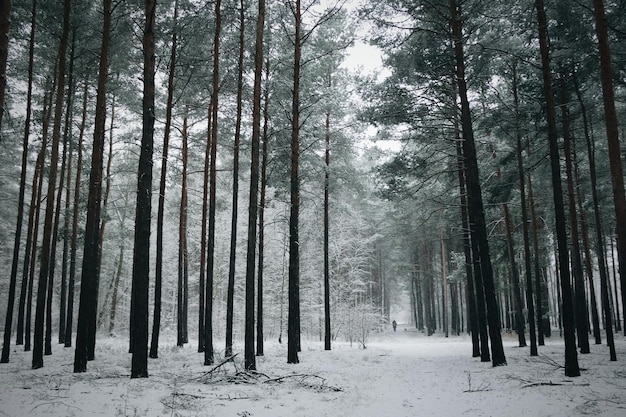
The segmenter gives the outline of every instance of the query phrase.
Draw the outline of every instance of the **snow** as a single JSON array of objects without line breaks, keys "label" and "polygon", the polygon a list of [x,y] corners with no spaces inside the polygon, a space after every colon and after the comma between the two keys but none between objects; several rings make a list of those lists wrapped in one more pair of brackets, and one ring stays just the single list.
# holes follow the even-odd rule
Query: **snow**
[{"label": "snow", "polygon": [[73,350],[53,345],[53,355],[44,357],[45,367],[37,370],[30,369],[31,354],[18,347],[13,349],[10,363],[0,365],[0,416],[268,416],[360,416],[577,416],[588,415],[609,417],[626,415],[626,399],[623,395],[626,384],[626,341],[619,335],[616,342],[618,362],[610,362],[607,345],[592,345],[592,353],[578,356],[583,375],[576,378],[565,378],[562,367],[564,349],[559,336],[546,340],[546,346],[539,346],[540,357],[529,357],[529,348],[518,348],[516,337],[504,335],[508,366],[494,368],[471,356],[471,342],[468,336],[453,337],[425,336],[400,325],[398,331],[371,336],[364,349],[356,343],[335,342],[332,351],[324,351],[322,342],[304,341],[299,364],[286,364],[286,344],[268,341],[265,347],[266,356],[257,358],[258,374],[243,373],[242,354],[224,365],[203,366],[203,354],[198,354],[194,340],[183,348],[175,347],[174,338],[161,339],[160,359],[149,360],[149,379],[129,379],[130,356],[127,352],[127,340],[116,338],[98,339],[95,361],[89,363],[87,373],[72,374]]}]

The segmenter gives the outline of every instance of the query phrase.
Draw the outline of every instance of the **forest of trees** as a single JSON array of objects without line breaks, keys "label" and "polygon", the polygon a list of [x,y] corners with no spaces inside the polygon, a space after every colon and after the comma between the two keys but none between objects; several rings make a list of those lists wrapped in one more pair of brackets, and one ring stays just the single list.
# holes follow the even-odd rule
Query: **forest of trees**
[{"label": "forest of trees", "polygon": [[[366,347],[368,334],[379,331],[405,311],[412,325],[429,336],[472,334],[472,355],[497,366],[506,364],[502,333],[512,331],[533,356],[548,337],[564,338],[566,376],[580,375],[577,355],[589,352],[590,342],[609,345],[610,360],[616,360],[613,336],[625,331],[626,277],[626,200],[622,167],[626,86],[626,0],[586,0],[572,3],[549,0],[482,1],[474,0],[360,1],[292,0],[43,1],[3,0],[0,9],[0,208],[1,313],[6,314],[1,362],[9,362],[12,349],[32,350],[32,368],[41,368],[54,342],[75,350],[74,372],[86,372],[89,360],[97,360],[97,337],[126,337],[132,359],[131,378],[149,376],[149,358],[158,359],[161,334],[175,335],[178,347],[195,341],[206,366],[243,352],[246,370],[254,370],[266,339],[287,343],[288,363],[298,363],[302,340],[321,340],[328,351],[336,339]],[[364,74],[348,69],[353,44],[370,43],[381,51],[385,71]]]}]

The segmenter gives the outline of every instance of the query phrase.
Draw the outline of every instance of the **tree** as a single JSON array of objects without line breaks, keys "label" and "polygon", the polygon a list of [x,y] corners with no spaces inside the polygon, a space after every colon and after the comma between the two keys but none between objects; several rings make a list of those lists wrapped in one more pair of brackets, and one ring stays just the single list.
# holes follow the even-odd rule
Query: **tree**
[{"label": "tree", "polygon": [[81,181],[83,153],[82,151],[84,134],[87,115],[87,103],[89,84],[85,79],[84,85],[82,111],[81,123],[77,145],[77,160],[76,164],[77,168],[76,172],[72,213],[69,275],[66,313],[67,319],[65,329],[66,333],[64,337],[64,347],[72,347],[72,340],[74,300],[74,294],[77,256],[78,236],[78,222],[80,202],[80,187]]},{"label": "tree", "polygon": [[218,119],[219,80],[220,48],[220,36],[222,23],[221,8],[221,0],[216,0],[215,7],[215,28],[213,50],[212,98],[211,96],[212,122],[210,132],[210,160],[209,183],[210,187],[209,194],[208,235],[207,275],[205,300],[204,333],[205,342],[204,353],[204,365],[212,365],[214,361],[213,342],[212,336],[213,330],[212,324],[213,316],[213,298],[215,251],[215,227],[216,205],[216,187],[217,157]]},{"label": "tree", "polygon": [[[325,350],[331,350],[331,328],[330,295],[330,274],[329,251],[329,196],[330,174],[330,146],[331,142],[330,127],[330,110],[327,110],[325,124],[325,164],[324,187],[324,277],[324,306],[325,328],[324,336]],[[328,75],[328,88],[332,87],[332,78],[330,72]]]},{"label": "tree", "polygon": [[[618,128],[611,62],[611,53],[604,4],[604,0],[593,0],[596,32],[600,61],[600,71],[607,140],[609,151],[609,160],[616,224],[616,231],[622,306],[626,306],[626,195],[624,184]],[[626,317],[626,308],[623,308],[624,317]],[[624,333],[626,336],[626,326],[624,326]]]},{"label": "tree", "polygon": [[235,276],[236,246],[237,234],[238,203],[239,187],[239,159],[241,128],[242,121],[243,81],[245,43],[245,13],[243,0],[240,0],[240,6],[239,17],[240,19],[238,67],[237,84],[237,99],[236,122],[233,149],[233,174],[232,197],[232,209],[229,264],[227,298],[226,337],[226,344],[225,357],[232,356],[233,319]]},{"label": "tree", "polygon": [[500,322],[495,292],[486,228],[475,148],[474,137],[465,77],[465,68],[462,38],[461,20],[458,12],[456,0],[450,0],[450,19],[454,48],[458,91],[461,104],[461,127],[463,135],[463,154],[465,166],[470,232],[478,246],[487,310],[487,317],[491,342],[492,362],[493,366],[507,365],[502,343]]},{"label": "tree", "polygon": [[142,111],[142,136],[138,170],[137,199],[135,222],[131,303],[131,349],[132,355],[131,378],[148,378],[147,360],[148,356],[148,296],[149,274],[150,232],[151,205],[152,165],[155,115],[154,111],[155,93],[155,24],[156,4],[155,0],[145,0],[145,22],[143,36],[143,86],[144,86]]},{"label": "tree", "polygon": [[53,228],[54,200],[56,184],[57,168],[61,130],[61,121],[63,113],[64,90],[65,86],[66,54],[68,44],[70,19],[71,0],[64,0],[63,19],[60,44],[59,44],[57,81],[56,86],[56,94],[50,163],[50,170],[48,180],[48,190],[46,196],[46,208],[44,226],[44,234],[42,243],[40,267],[38,283],[36,311],[34,335],[32,368],[37,369],[43,367],[44,332],[44,322],[46,299],[50,277],[51,259],[51,252]]},{"label": "tree", "polygon": [[254,347],[254,327],[255,277],[258,204],[259,168],[259,148],[261,133],[261,83],[264,61],[263,57],[265,14],[265,0],[259,0],[255,35],[255,63],[253,93],[253,101],[251,151],[250,183],[248,217],[248,237],[246,263],[245,304],[244,362],[246,370],[256,370],[256,361]]},{"label": "tree", "polygon": [[11,8],[11,0],[3,0],[0,4],[0,130],[1,132],[3,116],[5,109],[5,93],[7,81],[6,71],[8,56],[10,22]]},{"label": "tree", "polygon": [[574,317],[570,279],[569,260],[565,219],[565,214],[560,176],[559,152],[557,138],[555,102],[552,87],[552,80],[548,42],[547,19],[543,0],[535,0],[535,6],[537,11],[539,43],[541,55],[544,95],[546,102],[546,111],[548,126],[548,136],[551,167],[556,228],[557,237],[558,259],[562,297],[565,350],[565,375],[572,377],[581,375],[577,357],[574,324]]},{"label": "tree", "polygon": [[300,199],[299,167],[300,141],[299,135],[300,123],[300,74],[302,37],[301,32],[302,20],[300,0],[296,0],[294,5],[290,4],[295,22],[292,105],[291,120],[291,145],[290,200],[289,241],[289,289],[288,340],[288,363],[299,363],[298,357],[300,332],[300,291],[299,287],[300,283],[299,258],[300,249],[299,244],[299,221]]},{"label": "tree", "polygon": [[[18,202],[18,211],[13,252],[6,317],[5,322],[4,336],[2,354],[0,359],[0,363],[8,363],[10,352],[10,345],[16,288],[17,284],[17,277],[24,211],[24,206],[27,170],[29,138],[31,125],[33,79],[34,51],[36,20],[37,1],[34,0],[32,4],[31,17],[31,27],[29,45],[28,84],[26,107],[26,116],[24,125],[24,129],[21,172]],[[2,116],[4,99],[0,96],[0,130]],[[10,8],[10,1],[3,1],[2,8]],[[25,295],[24,285],[27,280],[23,280],[21,293]],[[2,10],[3,17],[8,17],[8,11]],[[6,53],[3,49],[0,54],[5,54],[0,59],[6,59]],[[0,74],[1,82],[6,82],[5,77]],[[19,303],[20,308],[23,309],[23,303]],[[4,86],[0,85],[0,89],[4,90]],[[0,43],[0,50],[3,46]]]},{"label": "tree", "polygon": [[[177,32],[178,0],[174,1],[174,14],[172,26],[172,34],[167,95],[166,116],[163,145],[159,195],[157,214],[157,239],[155,273],[155,302],[152,335],[149,355],[152,358],[158,358],[158,349],[161,320],[162,265],[163,263],[163,223],[165,199],[166,179],[168,160],[168,152],[172,118],[174,87],[175,72],[176,66]],[[181,342],[180,331],[182,327],[179,322],[179,343]]]},{"label": "tree", "polygon": [[[78,322],[74,363],[74,372],[86,372],[89,355],[91,349],[90,330],[92,322],[96,320],[99,278],[100,252],[100,231],[102,184],[104,148],[106,121],[106,90],[108,73],[109,45],[109,37],[111,29],[111,0],[103,0],[103,22],[102,41],[100,53],[96,107],[96,117],[94,127],[93,146],[89,182],[88,205],[85,233],[81,278],[81,288],[79,304]],[[78,186],[75,190],[75,199],[78,192]]]},{"label": "tree", "polygon": [[[514,116],[515,130],[517,167],[519,182],[520,201],[522,220],[522,226],[524,253],[524,266],[526,285],[526,298],[530,336],[530,356],[537,356],[537,339],[535,320],[535,312],[533,300],[532,283],[531,255],[530,250],[529,225],[528,207],[526,199],[524,168],[522,153],[522,143],[519,108],[518,85],[518,80],[516,63],[514,62],[511,67],[512,73],[512,91],[514,103]],[[537,292],[537,303],[538,315],[541,320],[540,292]],[[539,327],[541,333],[541,324]]]}]

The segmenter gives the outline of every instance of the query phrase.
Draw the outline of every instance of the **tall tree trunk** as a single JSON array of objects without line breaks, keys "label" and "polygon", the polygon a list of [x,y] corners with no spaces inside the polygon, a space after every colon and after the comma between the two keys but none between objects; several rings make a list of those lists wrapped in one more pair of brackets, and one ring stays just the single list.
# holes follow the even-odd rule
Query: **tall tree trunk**
[{"label": "tall tree trunk", "polygon": [[206,269],[207,245],[207,224],[209,183],[209,168],[211,148],[210,133],[212,126],[212,108],[213,104],[211,101],[208,108],[207,125],[207,129],[208,135],[206,143],[203,176],[203,194],[202,203],[201,226],[200,253],[199,278],[199,286],[198,337],[198,352],[204,352],[205,348],[205,325]]},{"label": "tall tree trunk", "polygon": [[288,340],[288,363],[298,363],[299,337],[300,324],[299,307],[299,207],[300,202],[299,165],[299,156],[300,148],[299,143],[300,115],[300,83],[301,39],[301,27],[302,23],[301,10],[301,0],[296,0],[292,10],[295,21],[293,79],[291,151],[290,209],[289,232],[289,289]]},{"label": "tall tree trunk", "polygon": [[[188,194],[187,189],[188,143],[188,126],[187,109],[186,107],[182,131],[182,171],[181,196],[179,222],[179,239],[178,262],[178,277],[179,293],[178,308],[179,316],[187,317],[187,307],[186,303],[187,299],[188,279],[188,261],[187,238],[187,218]],[[180,340],[182,341],[186,339],[186,334],[180,334]],[[186,321],[179,328],[186,329]]]},{"label": "tall tree trunk", "polygon": [[[62,159],[61,166],[59,173],[59,183],[55,206],[56,208],[54,215],[50,260],[49,283],[46,304],[46,321],[45,338],[44,355],[52,355],[52,348],[51,344],[52,336],[52,310],[54,287],[53,285],[56,268],[56,257],[59,227],[65,176],[65,172],[67,164],[67,156],[69,135],[71,126],[71,110],[73,103],[73,72],[74,62],[75,40],[72,40],[68,78],[68,90],[63,137]],[[61,289],[61,297],[60,304],[64,306],[65,300],[64,291]],[[61,331],[59,331],[59,338],[61,335]]]},{"label": "tall tree trunk", "polygon": [[[267,83],[264,93],[263,120],[263,138],[261,166],[261,186],[259,210],[259,230],[258,234],[259,238],[259,249],[258,262],[259,264],[257,288],[257,331],[256,350],[257,356],[264,356],[264,350],[263,295],[263,286],[265,235],[265,216],[267,181],[268,149],[269,134],[268,136],[269,120],[269,87]],[[266,60],[266,83],[268,82],[270,73],[269,70],[269,60]]]},{"label": "tall tree trunk", "polygon": [[[604,111],[605,115],[605,123],[608,146],[616,224],[616,230],[622,306],[626,306],[626,197],[623,174],[617,117],[615,103],[611,63],[611,54],[607,24],[605,15],[604,0],[593,0],[595,15],[595,23],[599,49]],[[624,334],[626,337],[626,326],[624,326]],[[625,313],[626,308],[622,308]]]},{"label": "tall tree trunk", "polygon": [[[325,350],[331,350],[331,326],[330,303],[330,273],[329,250],[329,196],[330,174],[330,144],[331,140],[330,129],[330,110],[327,110],[325,124],[325,165],[324,188],[324,241],[323,245],[324,255],[324,304],[325,330],[324,334]],[[328,89],[332,87],[332,79],[329,72],[327,85]]]},{"label": "tall tree trunk", "polygon": [[76,28],[73,28],[72,37],[72,48],[70,64],[70,79],[68,83],[70,87],[68,95],[68,104],[66,114],[64,137],[64,156],[67,152],[67,174],[66,176],[63,235],[62,263],[60,297],[59,332],[58,338],[59,344],[64,344],[66,331],[65,332],[67,305],[67,289],[68,261],[70,237],[69,229],[70,221],[71,188],[73,153],[71,135],[72,131],[73,107],[73,100],[75,93],[75,84],[73,78],[73,71],[76,35]]},{"label": "tall tree trunk", "polygon": [[[601,300],[604,317],[604,324],[607,338],[607,342],[610,352],[610,361],[617,361],[615,348],[610,301],[609,286],[609,277],[608,275],[603,232],[602,231],[602,224],[600,216],[599,201],[597,190],[597,177],[593,141],[590,134],[586,108],[580,90],[577,80],[576,73],[574,73],[573,81],[578,102],[580,106],[583,120],[583,125],[587,151],[587,158],[589,162],[589,173],[594,211],[594,220],[596,232],[596,246],[595,250],[598,263],[598,268],[600,277],[601,295]],[[592,274],[589,280],[593,280]]]},{"label": "tall tree trunk", "polygon": [[[34,204],[30,206],[34,213],[33,227],[29,226],[28,230],[32,232],[31,244],[27,245],[30,249],[30,257],[25,259],[24,268],[24,272],[28,271],[28,293],[25,330],[26,338],[24,346],[25,351],[31,351],[31,345],[32,305],[36,267],[38,256],[38,244],[39,230],[43,189],[44,181],[44,168],[48,138],[48,130],[52,106],[53,93],[51,92],[47,98],[44,94],[44,102],[42,126],[42,146],[37,159],[33,184]],[[56,85],[56,76],[53,82]],[[55,90],[53,85],[51,91]]]},{"label": "tall tree trunk", "polygon": [[228,357],[232,356],[233,332],[233,321],[235,274],[236,252],[238,208],[239,186],[239,159],[241,128],[242,121],[243,81],[245,42],[245,12],[243,0],[240,0],[239,45],[238,65],[237,88],[237,100],[236,121],[233,152],[233,174],[232,197],[232,209],[229,264],[227,296],[226,337],[225,356]]},{"label": "tall tree trunk", "polygon": [[548,129],[548,137],[550,154],[557,239],[557,251],[561,284],[565,349],[565,374],[570,377],[579,376],[580,372],[577,356],[574,323],[574,314],[572,302],[572,291],[570,281],[569,259],[562,187],[560,176],[560,167],[556,120],[556,112],[552,84],[552,78],[550,66],[547,26],[547,20],[543,0],[534,0],[537,11],[539,40],[541,55],[544,93],[546,102]]},{"label": "tall tree trunk", "polygon": [[77,166],[74,190],[72,216],[72,226],[70,250],[69,280],[68,283],[67,306],[67,320],[65,328],[64,347],[72,347],[72,338],[74,307],[74,300],[77,250],[78,242],[78,221],[80,205],[80,189],[82,169],[82,153],[83,141],[86,124],[87,114],[88,83],[85,79],[84,86],[81,122],[77,147]]},{"label": "tall tree trunk", "polygon": [[[512,86],[514,100],[516,149],[517,165],[520,193],[520,201],[522,220],[523,243],[524,249],[524,262],[526,299],[528,314],[530,345],[530,356],[538,356],[537,345],[537,334],[535,320],[535,311],[533,299],[532,287],[533,283],[532,278],[531,255],[530,248],[528,206],[526,200],[525,180],[524,171],[522,139],[520,117],[518,87],[517,66],[515,62],[512,65],[512,75],[513,79]],[[540,296],[537,291],[537,314],[541,322],[542,311],[539,302]]]},{"label": "tall tree trunk", "polygon": [[[111,171],[113,155],[113,135],[115,120],[115,94],[112,95],[111,101],[111,105],[108,147],[106,170],[104,174],[105,182],[105,187],[103,191],[100,206],[100,213],[107,212],[111,185]],[[102,256],[102,252],[104,243],[104,235],[109,216],[105,215],[101,216],[100,225],[98,232],[98,263],[94,299],[98,300],[99,296]],[[98,326],[96,312],[90,318],[88,333],[88,360],[93,360],[95,357],[95,350],[97,326]]]},{"label": "tall tree trunk", "polygon": [[172,34],[168,83],[168,88],[166,110],[166,116],[164,133],[159,194],[157,216],[157,236],[155,274],[154,307],[152,332],[149,356],[151,358],[158,358],[159,337],[161,321],[161,306],[163,250],[163,225],[168,158],[169,142],[172,118],[174,86],[174,81],[176,65],[177,33],[178,1],[174,1],[174,13],[172,27]]},{"label": "tall tree trunk", "polygon": [[525,327],[520,285],[517,264],[515,261],[515,252],[513,244],[513,232],[511,224],[511,221],[507,204],[503,204],[504,219],[506,232],[507,248],[511,272],[511,278],[513,286],[513,300],[515,307],[515,327],[518,334],[518,343],[519,347],[523,347],[527,346],[525,336]]},{"label": "tall tree trunk", "polygon": [[[615,257],[615,239],[609,238],[611,258],[612,271],[614,294],[614,302],[615,314],[616,332],[621,331],[621,321],[619,311],[619,300],[617,275],[616,266],[617,263]],[[608,263],[607,268],[608,270]]]},{"label": "tall tree trunk", "polygon": [[447,252],[443,230],[440,231],[441,255],[442,281],[442,326],[444,333],[445,337],[449,337],[448,319],[448,298],[447,267]]},{"label": "tall tree trunk", "polygon": [[153,150],[155,113],[154,105],[155,99],[155,24],[156,5],[154,0],[145,0],[145,24],[143,36],[143,54],[144,58],[143,81],[144,86],[143,99],[143,122],[141,146],[138,171],[137,206],[136,212],[133,263],[131,303],[131,347],[132,351],[131,378],[148,378],[148,297],[149,275],[150,229],[151,207]]},{"label": "tall tree trunk", "polygon": [[46,299],[50,277],[51,252],[53,228],[54,200],[57,176],[57,167],[63,110],[66,64],[66,56],[69,34],[71,0],[65,0],[60,44],[58,58],[58,80],[56,84],[56,95],[50,164],[44,228],[38,284],[33,345],[32,368],[37,369],[43,367],[44,333],[44,326]]},{"label": "tall tree trunk", "polygon": [[[477,304],[477,296],[478,292],[473,272],[472,251],[472,245],[470,242],[470,233],[467,210],[467,204],[464,168],[461,139],[458,124],[455,117],[455,144],[457,160],[457,171],[459,183],[460,197],[460,206],[462,226],[462,238],[464,251],[465,267],[465,271],[467,283],[468,317],[472,341],[472,357],[476,357],[481,356],[481,361],[489,361],[490,359],[488,344],[488,337],[486,325],[485,308],[483,298],[478,298],[482,304]],[[482,308],[482,312],[479,312],[479,308]]]},{"label": "tall tree trunk", "polygon": [[215,4],[215,27],[213,56],[212,99],[212,115],[210,164],[209,181],[210,188],[209,193],[208,236],[207,275],[205,306],[205,335],[204,365],[212,365],[214,361],[213,342],[213,329],[212,324],[214,269],[215,237],[216,190],[216,168],[217,160],[216,156],[218,129],[218,108],[219,86],[219,55],[221,24],[221,0],[217,0]]},{"label": "tall tree trunk", "polygon": [[[100,253],[100,232],[103,162],[106,121],[106,86],[108,71],[109,36],[111,28],[111,0],[103,0],[103,34],[100,55],[97,93],[96,102],[96,114],[93,139],[92,156],[89,182],[88,205],[85,233],[81,278],[81,284],[75,354],[74,361],[74,372],[86,372],[91,349],[90,330],[91,323],[96,320],[98,296]],[[79,192],[77,187],[75,193]]]},{"label": "tall tree trunk", "polygon": [[540,262],[539,241],[539,223],[535,208],[535,202],[532,185],[532,179],[530,173],[527,173],[526,179],[528,186],[528,195],[530,214],[530,221],[533,232],[533,239],[532,243],[534,256],[533,267],[533,274],[535,278],[534,284],[537,307],[538,329],[538,345],[541,346],[545,345],[544,335],[549,337],[551,333],[549,314],[549,301],[547,285],[543,278]]},{"label": "tall tree trunk", "polygon": [[1,132],[3,116],[5,110],[4,106],[4,102],[7,79],[6,71],[8,56],[10,22],[11,8],[11,0],[3,0],[0,4],[0,142],[2,138]]},{"label": "tall tree trunk", "polygon": [[245,303],[244,364],[246,370],[256,370],[256,364],[254,341],[254,311],[255,289],[254,280],[255,276],[256,254],[257,220],[258,208],[257,203],[258,199],[259,173],[259,150],[261,131],[261,83],[263,68],[263,41],[265,17],[265,0],[259,0],[255,44],[255,67],[253,93],[253,113],[252,128],[250,181],[248,219],[248,236],[246,266]]},{"label": "tall tree trunk", "polygon": [[[31,14],[31,27],[29,47],[28,84],[26,108],[26,115],[24,129],[22,159],[18,205],[18,211],[14,243],[7,309],[4,332],[2,355],[0,359],[0,363],[9,363],[10,346],[17,279],[21,238],[24,213],[24,206],[28,158],[30,127],[32,103],[33,69],[34,46],[36,23],[36,0],[33,0]],[[23,315],[22,293],[25,295],[26,280],[22,279],[19,308]],[[10,7],[10,1],[3,1],[4,10],[0,12],[8,19]],[[0,42],[0,54],[4,54],[0,59],[6,59],[6,51],[3,44],[4,38]],[[0,136],[1,134],[1,124],[3,108],[3,97],[0,97]],[[4,37],[4,27],[0,27],[0,36]],[[18,313],[18,335],[21,329]],[[6,78],[0,74],[1,82],[6,82]],[[6,48],[8,48],[8,32],[7,33],[7,43]],[[2,64],[0,61],[0,69]]]},{"label": "tall tree trunk", "polygon": [[465,69],[461,22],[458,12],[456,0],[450,0],[451,22],[456,65],[457,84],[461,105],[461,114],[463,138],[463,153],[465,165],[468,202],[468,210],[472,235],[478,246],[483,284],[485,292],[485,300],[487,308],[487,318],[491,343],[492,362],[493,366],[506,365],[506,359],[502,343],[500,321],[495,292],[494,281],[489,249],[484,213],[472,124],[465,77]]},{"label": "tall tree trunk", "polygon": [[567,104],[569,100],[564,79],[560,77],[562,125],[563,133],[564,150],[566,163],[566,175],[570,226],[571,242],[571,260],[572,272],[574,283],[574,300],[576,332],[578,344],[581,353],[590,353],[588,334],[589,334],[587,307],[582,265],[578,219],[578,214],[576,208],[576,188],[574,182],[574,164],[572,160],[572,139],[570,133],[570,122],[569,109]]}]

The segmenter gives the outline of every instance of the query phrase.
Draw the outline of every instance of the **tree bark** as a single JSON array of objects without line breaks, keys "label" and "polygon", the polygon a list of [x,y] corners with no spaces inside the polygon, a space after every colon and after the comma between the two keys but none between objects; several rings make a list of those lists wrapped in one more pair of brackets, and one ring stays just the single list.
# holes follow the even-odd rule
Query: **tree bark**
[{"label": "tree bark", "polygon": [[299,156],[300,148],[299,143],[300,115],[300,83],[301,39],[301,27],[302,23],[301,10],[301,0],[296,0],[292,10],[295,21],[293,80],[291,147],[290,198],[289,243],[289,287],[288,291],[289,299],[288,330],[288,363],[298,363],[300,319],[299,312],[299,206],[300,201],[299,164]]},{"label": "tree bark", "polygon": [[72,216],[72,226],[70,250],[69,280],[68,283],[67,306],[67,320],[65,328],[64,347],[72,347],[72,341],[74,301],[77,250],[78,240],[78,221],[80,205],[80,189],[82,169],[82,150],[84,134],[86,124],[87,114],[88,82],[85,79],[84,86],[81,125],[80,124],[79,135],[77,146],[77,166],[74,189],[74,194]]},{"label": "tree bark", "polygon": [[150,231],[152,174],[155,112],[154,106],[155,96],[155,21],[156,8],[155,0],[145,0],[145,23],[143,37],[143,54],[144,58],[143,81],[144,86],[143,99],[143,122],[141,147],[138,170],[137,204],[135,225],[131,303],[131,347],[132,351],[131,378],[148,378],[148,297],[149,275]]},{"label": "tree bark", "polygon": [[[577,98],[580,105],[587,151],[587,158],[589,162],[589,173],[594,211],[594,220],[596,232],[596,246],[595,250],[598,263],[598,267],[600,278],[601,303],[604,315],[604,324],[607,338],[607,342],[610,352],[610,361],[617,361],[614,339],[610,301],[609,286],[609,278],[607,268],[606,256],[604,243],[605,241],[602,230],[602,224],[600,216],[599,201],[597,190],[597,175],[593,142],[590,134],[586,108],[580,90],[575,72],[573,79]],[[589,280],[593,280],[592,275]]]},{"label": "tree bark", "polygon": [[[522,139],[520,121],[519,99],[518,88],[517,66],[515,61],[512,66],[512,75],[513,79],[512,86],[514,100],[516,148],[517,165],[520,193],[520,202],[522,218],[522,226],[524,253],[524,261],[526,301],[528,312],[529,333],[530,341],[530,356],[538,356],[537,345],[537,336],[532,287],[533,283],[532,278],[531,256],[530,247],[528,207],[526,197],[524,169]],[[540,296],[537,292],[537,308],[539,320],[541,321],[541,307],[539,304]]]},{"label": "tree bark", "polygon": [[[468,316],[469,327],[471,332],[472,344],[472,357],[477,357],[481,356],[481,361],[490,361],[484,302],[481,301],[485,298],[477,298],[478,290],[477,284],[474,278],[472,255],[472,245],[470,242],[470,233],[467,209],[467,204],[464,168],[462,149],[462,145],[459,132],[457,119],[455,117],[455,144],[457,160],[457,170],[459,183],[460,205],[462,228],[462,239],[464,251],[465,269],[467,284]],[[477,299],[482,303],[478,304]],[[482,311],[478,309],[482,307]]]},{"label": "tree bark", "polygon": [[256,365],[254,342],[254,323],[255,277],[257,228],[259,172],[259,148],[261,132],[261,81],[263,69],[263,41],[265,17],[265,0],[259,0],[255,44],[255,65],[253,95],[253,110],[251,150],[251,162],[248,219],[248,236],[246,266],[245,317],[244,352],[244,365],[246,370],[256,370]]},{"label": "tree bark", "polygon": [[[33,71],[35,34],[36,24],[36,11],[37,1],[33,0],[31,12],[31,27],[29,45],[28,84],[23,142],[22,160],[18,201],[18,211],[12,261],[7,308],[5,323],[2,355],[0,359],[0,363],[9,363],[10,347],[18,269],[22,229],[24,218],[24,205],[28,159],[29,141],[32,107]],[[9,18],[10,1],[5,0],[2,6],[3,19],[0,19],[0,26],[5,18]],[[25,294],[25,285],[27,281],[22,279],[19,308],[23,315],[23,305],[22,294]],[[0,136],[4,99],[0,96]],[[0,54],[4,54],[0,59],[6,59],[6,51],[3,47],[4,38],[0,42]],[[0,36],[4,37],[4,27],[0,27]],[[0,74],[0,82],[6,82],[6,78]],[[21,329],[18,313],[18,335]],[[0,61],[0,70],[3,74],[2,65]],[[8,37],[6,46],[8,49]]]},{"label": "tree bark", "polygon": [[157,215],[157,239],[156,252],[154,301],[153,322],[149,358],[158,358],[159,339],[161,320],[161,308],[163,249],[163,226],[165,199],[167,167],[168,163],[169,140],[171,129],[173,104],[174,82],[176,65],[177,33],[178,1],[174,1],[174,10],[171,46],[166,109],[166,116],[164,133],[162,157]]},{"label": "tree bark", "polygon": [[96,101],[96,116],[94,130],[88,200],[88,206],[85,233],[82,268],[78,321],[74,362],[74,372],[86,372],[91,349],[90,328],[92,321],[96,320],[99,268],[100,262],[99,255],[101,208],[102,180],[104,147],[106,116],[106,86],[108,71],[109,36],[111,28],[111,0],[104,0],[103,7],[103,33],[100,56],[97,94]]},{"label": "tree bark", "polygon": [[245,12],[243,0],[240,0],[239,45],[237,87],[237,104],[235,132],[233,150],[233,174],[232,197],[232,209],[229,264],[227,296],[226,336],[225,357],[232,357],[233,331],[235,271],[237,232],[238,206],[239,188],[239,159],[242,116],[244,58],[245,46]]},{"label": "tree bark", "polygon": [[576,349],[574,322],[574,314],[572,302],[572,291],[570,281],[569,259],[562,187],[560,176],[560,167],[556,120],[556,112],[553,91],[548,42],[547,21],[543,0],[534,0],[537,11],[539,40],[541,55],[544,93],[546,102],[548,129],[548,137],[550,154],[557,239],[557,253],[560,276],[560,283],[562,294],[563,319],[565,348],[565,375],[572,377],[580,375]]},{"label": "tree bark", "polygon": [[570,120],[568,104],[569,98],[566,91],[566,86],[562,77],[560,78],[561,96],[561,108],[564,149],[566,164],[566,181],[567,187],[571,242],[571,264],[574,283],[574,300],[576,333],[579,348],[581,353],[590,353],[588,334],[589,333],[588,322],[587,305],[583,275],[578,218],[578,214],[576,208],[576,188],[574,182],[574,168],[572,158],[572,139],[570,133]]},{"label": "tree bark", "polygon": [[[603,96],[603,100],[611,177],[616,224],[616,231],[622,306],[626,306],[626,202],[619,136],[612,75],[611,58],[608,30],[605,14],[604,0],[593,0],[596,31],[600,60],[600,72]],[[623,308],[624,318],[626,318],[626,308]],[[624,326],[624,334],[626,337],[626,326]]]},{"label": "tree bark", "polygon": [[0,142],[2,138],[1,132],[3,116],[5,110],[4,106],[5,100],[5,93],[7,82],[6,68],[7,66],[9,41],[10,20],[11,10],[11,0],[3,0],[0,4]]},{"label": "tree bark", "polygon": [[[261,167],[261,186],[259,210],[259,249],[258,262],[259,264],[257,288],[257,331],[256,350],[257,356],[264,356],[264,325],[263,321],[264,311],[263,297],[264,269],[265,229],[265,216],[267,181],[268,149],[269,134],[268,136],[269,120],[269,88],[267,84],[264,92],[263,121],[263,137]],[[269,79],[269,60],[266,60],[266,84]]]},{"label": "tree bark", "polygon": [[461,114],[463,138],[463,153],[465,165],[468,202],[468,210],[472,235],[478,246],[483,285],[485,292],[485,300],[487,308],[487,318],[491,343],[492,362],[493,366],[507,365],[502,342],[500,321],[495,291],[484,213],[472,124],[465,77],[465,69],[461,22],[458,12],[456,0],[450,0],[451,26],[454,43],[457,83],[461,105]]},{"label": "tree bark", "polygon": [[[330,144],[331,140],[330,129],[330,111],[327,110],[325,124],[325,166],[324,189],[324,241],[323,245],[324,255],[324,316],[325,330],[324,334],[325,350],[331,350],[331,327],[330,304],[330,273],[329,250],[329,197],[330,175]],[[331,75],[329,73],[327,87],[332,87]]]},{"label": "tree bark", "polygon": [[44,233],[42,243],[41,256],[37,295],[33,345],[32,368],[37,369],[43,367],[44,333],[44,326],[46,299],[50,277],[52,240],[53,228],[54,200],[57,176],[57,168],[61,130],[61,121],[63,113],[64,90],[65,86],[66,56],[69,34],[71,0],[64,0],[64,6],[63,19],[58,58],[58,80],[56,84],[56,94],[50,163],[50,170],[48,180],[48,189],[46,199],[46,208],[44,224]]},{"label": "tree bark", "polygon": [[218,130],[218,109],[219,87],[219,55],[221,24],[221,0],[217,0],[215,4],[215,27],[213,56],[213,60],[212,107],[211,148],[210,159],[209,186],[210,184],[209,195],[208,232],[207,278],[205,300],[204,335],[205,339],[204,360],[204,365],[210,365],[214,363],[212,314],[214,272],[215,232],[216,194],[216,169],[217,159],[216,155]]}]

